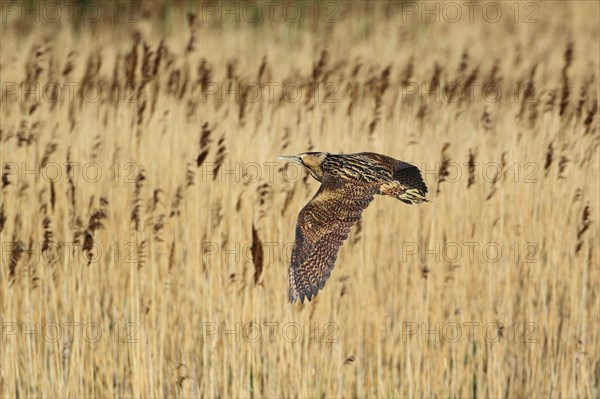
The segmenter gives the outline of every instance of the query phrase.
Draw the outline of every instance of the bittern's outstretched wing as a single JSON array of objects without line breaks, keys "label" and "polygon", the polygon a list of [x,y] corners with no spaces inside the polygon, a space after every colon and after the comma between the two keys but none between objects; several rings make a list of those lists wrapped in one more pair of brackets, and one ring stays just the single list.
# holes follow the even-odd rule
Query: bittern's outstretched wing
[{"label": "bittern's outstretched wing", "polygon": [[329,174],[325,174],[320,187],[316,194],[300,212],[296,229],[296,239],[292,254],[289,275],[290,301],[293,302],[299,298],[303,303],[305,297],[310,299],[317,294],[318,290],[323,288],[334,266],[340,246],[347,237],[352,225],[361,219],[361,213],[370,203],[379,189],[378,184],[352,182],[335,177]]}]

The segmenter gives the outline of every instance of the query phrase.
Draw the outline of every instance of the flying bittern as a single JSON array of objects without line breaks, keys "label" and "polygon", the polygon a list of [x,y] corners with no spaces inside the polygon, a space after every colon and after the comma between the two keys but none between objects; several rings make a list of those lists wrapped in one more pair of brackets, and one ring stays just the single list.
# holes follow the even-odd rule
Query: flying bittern
[{"label": "flying bittern", "polygon": [[388,195],[408,204],[420,203],[426,201],[427,188],[417,167],[407,163],[376,153],[334,154],[323,152],[309,152],[294,156],[285,156],[278,159],[296,162],[305,167],[314,178],[322,183],[314,196],[300,212],[298,218],[295,243],[292,253],[289,275],[289,293],[291,303],[299,299],[303,304],[305,296],[310,301],[326,283],[335,264],[339,248],[347,238],[352,225],[360,220],[362,211],[370,204],[376,194]]}]

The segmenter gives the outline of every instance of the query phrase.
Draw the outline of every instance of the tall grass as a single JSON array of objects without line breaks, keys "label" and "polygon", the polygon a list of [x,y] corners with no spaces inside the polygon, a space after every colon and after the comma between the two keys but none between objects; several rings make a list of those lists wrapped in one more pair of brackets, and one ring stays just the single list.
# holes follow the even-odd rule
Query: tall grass
[{"label": "tall grass", "polygon": [[[2,83],[0,239],[2,246],[0,274],[0,391],[3,397],[76,396],[128,397],[191,396],[276,397],[367,396],[520,397],[524,396],[597,397],[600,380],[599,252],[598,5],[592,2],[538,2],[537,24],[517,20],[425,23],[403,14],[399,5],[381,2],[368,12],[363,3],[339,3],[338,22],[262,23],[202,21],[201,5],[171,4],[165,25],[160,24],[160,5],[144,3],[134,23],[61,24],[25,23],[10,18],[3,24],[0,71]],[[377,151],[418,165],[426,178],[432,203],[412,207],[380,196],[366,211],[339,254],[338,263],[326,287],[310,304],[288,304],[287,272],[297,213],[319,186],[299,170],[277,163],[277,156],[310,150],[341,152]]]}]

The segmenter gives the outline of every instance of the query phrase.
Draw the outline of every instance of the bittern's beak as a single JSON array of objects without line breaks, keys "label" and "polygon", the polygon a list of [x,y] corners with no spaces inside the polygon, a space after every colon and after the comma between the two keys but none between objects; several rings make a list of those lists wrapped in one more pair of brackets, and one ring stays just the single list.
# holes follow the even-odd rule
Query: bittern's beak
[{"label": "bittern's beak", "polygon": [[300,157],[296,156],[281,156],[277,159],[285,161],[289,161],[297,163],[302,165],[302,161]]}]

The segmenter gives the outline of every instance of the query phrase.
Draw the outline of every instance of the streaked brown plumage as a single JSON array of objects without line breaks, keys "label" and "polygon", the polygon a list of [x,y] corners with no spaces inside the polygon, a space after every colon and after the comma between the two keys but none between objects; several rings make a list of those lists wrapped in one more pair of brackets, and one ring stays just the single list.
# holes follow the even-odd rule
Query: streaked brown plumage
[{"label": "streaked brown plumage", "polygon": [[334,266],[340,246],[347,237],[352,226],[361,219],[362,212],[370,203],[376,194],[389,195],[409,204],[418,203],[426,201],[427,188],[417,167],[386,156],[374,153],[340,154],[331,154],[323,152],[308,152],[296,156],[279,158],[296,162],[305,167],[314,178],[322,183],[316,194],[300,212],[298,218],[295,243],[292,253],[289,275],[289,293],[291,303],[299,299],[303,303],[305,297],[310,301],[326,283]]}]

